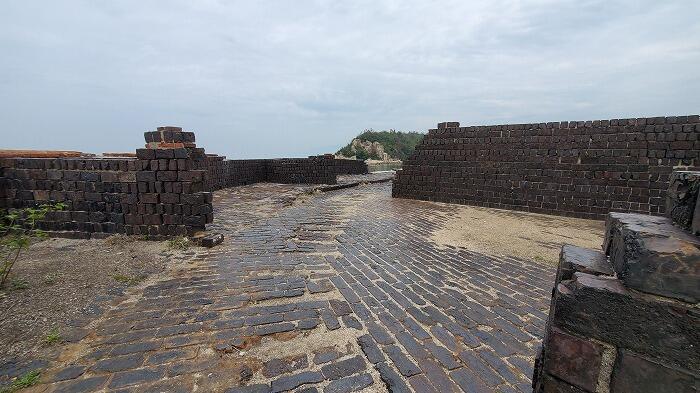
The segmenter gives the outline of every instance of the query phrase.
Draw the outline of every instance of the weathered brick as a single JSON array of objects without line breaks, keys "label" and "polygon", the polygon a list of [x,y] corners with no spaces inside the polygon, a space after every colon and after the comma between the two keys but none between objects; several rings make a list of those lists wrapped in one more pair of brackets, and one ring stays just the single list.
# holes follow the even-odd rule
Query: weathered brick
[{"label": "weathered brick", "polygon": [[545,371],[554,376],[589,391],[594,391],[597,383],[603,349],[599,344],[567,334],[556,329],[552,328],[548,333],[548,337],[545,347]]},{"label": "weathered brick", "polygon": [[645,358],[637,354],[624,350],[620,350],[618,356],[611,383],[611,391],[618,392],[632,391],[640,393],[665,392],[695,392],[698,386],[698,378],[688,373],[672,367],[669,367]]}]

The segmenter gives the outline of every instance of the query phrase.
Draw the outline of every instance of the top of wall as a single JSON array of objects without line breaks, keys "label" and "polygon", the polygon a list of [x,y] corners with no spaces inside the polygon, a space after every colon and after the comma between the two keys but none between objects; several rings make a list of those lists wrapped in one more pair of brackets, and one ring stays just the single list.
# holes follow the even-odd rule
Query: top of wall
[{"label": "top of wall", "polygon": [[636,118],[580,121],[569,121],[534,123],[509,124],[472,126],[460,127],[460,122],[444,122],[438,123],[437,128],[429,130],[429,135],[434,136],[447,136],[457,131],[499,131],[522,130],[578,130],[584,133],[586,129],[597,128],[620,127],[640,127],[674,125],[693,124],[700,123],[700,115],[687,115],[683,116],[652,117]]}]

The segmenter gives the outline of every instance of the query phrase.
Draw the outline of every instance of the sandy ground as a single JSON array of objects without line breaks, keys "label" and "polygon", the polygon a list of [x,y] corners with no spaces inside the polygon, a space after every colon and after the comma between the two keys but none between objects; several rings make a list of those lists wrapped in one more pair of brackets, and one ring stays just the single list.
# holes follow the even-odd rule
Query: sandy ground
[{"label": "sandy ground", "polygon": [[112,297],[122,295],[127,288],[139,286],[149,275],[163,271],[170,256],[181,251],[170,251],[165,242],[140,241],[124,236],[115,236],[101,240],[48,239],[32,245],[20,259],[13,270],[14,284],[0,292],[0,329],[2,336],[0,343],[0,364],[19,358],[45,358],[53,347],[64,339],[58,338],[46,343],[48,335],[60,336],[70,330],[71,321],[93,317]]},{"label": "sandy ground", "polygon": [[491,255],[516,257],[550,265],[557,265],[562,243],[597,249],[601,248],[604,232],[604,221],[598,221],[479,207],[451,205],[455,207],[455,211],[446,221],[443,227],[433,235],[433,239],[438,245],[463,247],[476,252]]}]

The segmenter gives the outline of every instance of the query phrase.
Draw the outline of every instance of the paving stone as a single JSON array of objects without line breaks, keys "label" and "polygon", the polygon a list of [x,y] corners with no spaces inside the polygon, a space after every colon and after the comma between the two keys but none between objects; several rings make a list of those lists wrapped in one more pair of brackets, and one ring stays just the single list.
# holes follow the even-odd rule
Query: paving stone
[{"label": "paving stone", "polygon": [[347,315],[352,313],[352,310],[348,303],[346,302],[333,299],[329,301],[331,308],[336,315],[338,316],[342,316]]},{"label": "paving stone", "polygon": [[395,345],[392,345],[387,347],[383,348],[389,358],[390,358],[401,374],[407,377],[418,374],[422,372],[420,368],[413,362],[401,351],[399,347]]},{"label": "paving stone", "polygon": [[333,347],[325,347],[327,348],[322,348],[318,350],[314,351],[314,356],[313,360],[314,364],[324,364],[339,358],[342,354]]},{"label": "paving stone", "polygon": [[284,316],[281,314],[272,314],[270,315],[252,316],[245,319],[245,325],[252,326],[281,322],[284,320]]},{"label": "paving stone", "polygon": [[330,380],[334,380],[357,373],[365,369],[366,367],[366,361],[360,356],[356,356],[351,358],[344,360],[328,364],[322,367],[321,370],[326,378]]},{"label": "paving stone", "polygon": [[480,358],[476,352],[470,350],[466,350],[459,353],[459,357],[469,369],[476,373],[480,379],[484,381],[489,387],[494,387],[503,382],[503,378],[494,371],[485,361]]},{"label": "paving stone", "polygon": [[306,354],[302,354],[298,355],[277,359],[273,359],[264,363],[262,372],[265,377],[270,378],[276,377],[282,374],[288,373],[308,367],[308,360]]},{"label": "paving stone", "polygon": [[284,323],[280,323],[260,326],[256,327],[255,332],[256,334],[261,336],[290,331],[295,329],[295,325],[291,323],[286,322]]},{"label": "paving stone", "polygon": [[333,330],[338,329],[341,327],[340,323],[337,318],[330,310],[326,309],[321,309],[320,312],[321,317],[325,325],[328,330]]},{"label": "paving stone", "polygon": [[94,371],[113,372],[121,371],[139,367],[144,362],[144,355],[140,353],[122,356],[121,356],[100,360],[89,368]]},{"label": "paving stone", "polygon": [[423,375],[415,375],[407,379],[409,383],[416,392],[423,392],[428,393],[433,392],[438,393],[435,387],[431,385],[427,378]]},{"label": "paving stone", "polygon": [[393,344],[395,341],[393,337],[383,328],[375,323],[371,322],[367,324],[367,328],[369,332],[377,343],[385,345]]},{"label": "paving stone", "polygon": [[158,352],[148,357],[147,364],[153,365],[157,365],[167,363],[184,358],[189,357],[193,355],[188,351],[182,350],[167,350],[169,351]]},{"label": "paving stone", "polygon": [[294,392],[297,393],[319,393],[320,391],[315,387],[310,387],[306,388],[303,388],[296,391]]},{"label": "paving stone", "polygon": [[84,366],[78,365],[71,365],[73,366],[68,366],[58,371],[52,376],[51,381],[62,381],[76,378],[80,376],[88,369]]},{"label": "paving stone", "polygon": [[493,389],[484,384],[478,376],[468,368],[459,368],[461,369],[454,370],[450,372],[450,376],[460,387],[464,392],[475,393],[489,393],[493,391]]},{"label": "paving stone", "polygon": [[271,382],[271,392],[276,393],[294,389],[305,384],[316,383],[320,382],[324,380],[323,373],[312,371],[306,371],[301,373],[289,376],[281,377]]},{"label": "paving stone", "polygon": [[57,390],[61,392],[68,393],[82,393],[82,392],[99,390],[100,388],[104,386],[108,379],[108,376],[98,376],[96,377],[92,377],[66,382],[62,382],[56,385]]},{"label": "paving stone", "polygon": [[354,375],[336,380],[329,383],[323,390],[324,393],[348,393],[361,390],[373,384],[373,380],[370,374],[364,374]]},{"label": "paving stone", "polygon": [[346,326],[357,330],[362,330],[362,324],[354,317],[350,315],[343,315],[341,319]]},{"label": "paving stone", "polygon": [[387,387],[390,392],[395,393],[410,393],[411,391],[405,381],[405,378],[392,369],[386,362],[381,362],[374,365],[379,373],[382,380]]},{"label": "paving stone", "polygon": [[163,343],[160,341],[148,341],[144,342],[132,343],[115,345],[109,354],[113,356],[129,354],[141,352],[145,352],[155,350],[159,348]]},{"label": "paving stone", "polygon": [[110,380],[109,387],[113,389],[136,384],[155,381],[163,378],[165,374],[162,368],[145,368],[136,370],[126,371],[114,374]]},{"label": "paving stone", "polygon": [[370,335],[366,334],[365,335],[358,337],[357,341],[365,355],[370,362],[374,364],[384,361],[385,357],[382,352],[373,339]]}]

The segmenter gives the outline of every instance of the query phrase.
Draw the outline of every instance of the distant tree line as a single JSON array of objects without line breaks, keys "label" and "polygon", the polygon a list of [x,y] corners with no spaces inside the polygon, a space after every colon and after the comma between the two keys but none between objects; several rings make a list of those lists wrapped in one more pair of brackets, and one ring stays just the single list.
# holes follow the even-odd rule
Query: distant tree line
[{"label": "distant tree line", "polygon": [[[417,145],[422,139],[424,134],[416,132],[402,132],[394,130],[384,131],[376,131],[369,129],[358,135],[355,139],[372,142],[379,142],[383,147],[385,152],[392,157],[403,161],[411,155]],[[355,156],[360,160],[373,159],[379,160],[383,157],[377,157],[376,154],[371,153],[360,147],[353,153],[350,143],[336,153],[348,157]]]}]

